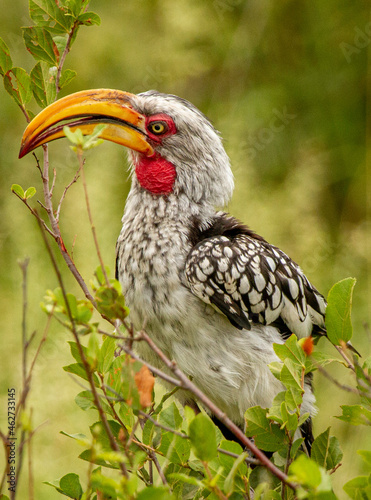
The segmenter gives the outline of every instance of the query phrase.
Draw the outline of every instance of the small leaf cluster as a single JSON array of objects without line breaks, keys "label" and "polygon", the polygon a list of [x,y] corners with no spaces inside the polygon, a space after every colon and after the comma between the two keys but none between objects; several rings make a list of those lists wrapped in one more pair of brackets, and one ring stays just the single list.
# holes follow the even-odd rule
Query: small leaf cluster
[{"label": "small leaf cluster", "polygon": [[[291,481],[299,485],[299,498],[307,498],[314,499],[318,498],[331,500],[336,498],[332,491],[330,475],[340,463],[342,456],[339,443],[336,437],[330,435],[329,428],[315,439],[312,446],[310,457],[303,438],[300,433],[300,427],[308,420],[309,414],[301,411],[308,375],[313,369],[313,362],[303,349],[302,344],[294,334],[283,344],[274,344],[274,350],[281,361],[271,363],[270,368],[275,377],[280,380],[285,390],[279,393],[275,398],[272,405],[269,409],[264,409],[258,406],[250,408],[245,413],[247,435],[254,438],[255,443],[260,449],[274,454],[272,458],[277,467],[287,470]],[[274,495],[279,493],[280,487],[275,479],[271,477],[266,486],[265,495]],[[261,467],[257,467],[251,475],[251,484],[256,488],[261,482]]]},{"label": "small leaf cluster", "polygon": [[25,190],[19,185],[14,183],[11,187],[11,191],[24,201],[28,199],[33,197],[36,193],[36,188],[34,187],[30,187]]},{"label": "small leaf cluster", "polygon": [[84,151],[91,149],[99,145],[104,142],[103,139],[98,138],[102,132],[106,128],[106,124],[98,124],[94,129],[92,133],[84,136],[82,131],[78,128],[75,130],[65,125],[63,128],[64,133],[67,138],[74,146],[70,146],[72,150],[78,153]]},{"label": "small leaf cluster", "polygon": [[107,275],[109,274],[109,270],[107,267],[104,272],[102,268],[98,267],[95,273],[95,279],[91,281],[91,285],[95,294],[95,297],[97,309],[103,316],[113,321],[118,319],[119,320],[124,321],[129,314],[129,310],[125,304],[125,299],[122,293],[121,283],[118,280],[111,278],[107,280]]},{"label": "small leaf cluster", "polygon": [[23,28],[23,37],[26,48],[37,62],[29,74],[22,68],[13,66],[10,50],[0,37],[0,73],[3,78],[5,88],[29,120],[34,115],[26,108],[33,96],[40,107],[45,107],[54,101],[60,89],[67,85],[76,76],[76,72],[69,69],[61,70],[65,57],[76,37],[79,27],[83,25],[88,26],[100,24],[99,16],[92,12],[86,12],[89,0],[61,0],[57,2],[46,0],[29,0],[29,15],[35,25]]}]

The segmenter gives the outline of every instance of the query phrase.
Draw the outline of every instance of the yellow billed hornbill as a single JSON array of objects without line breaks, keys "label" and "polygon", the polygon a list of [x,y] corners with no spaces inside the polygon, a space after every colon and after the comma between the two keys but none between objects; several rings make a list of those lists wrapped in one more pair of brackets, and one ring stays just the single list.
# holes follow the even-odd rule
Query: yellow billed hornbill
[{"label": "yellow billed hornbill", "polygon": [[[101,137],[130,148],[132,171],[132,186],[126,202],[121,231],[117,244],[117,276],[121,283],[134,327],[139,330],[145,325],[146,330],[169,358],[173,359],[204,393],[237,424],[243,427],[245,409],[255,405],[269,407],[282,386],[266,366],[277,359],[272,343],[283,343],[292,332],[301,338],[316,332],[325,332],[324,318],[326,303],[323,297],[310,283],[299,267],[287,255],[231,216],[214,208],[226,204],[232,195],[234,184],[229,160],[219,135],[205,116],[190,103],[176,96],[150,91],[137,95],[115,90],[100,89],[80,92],[63,98],[43,110],[28,126],[23,137],[20,158],[42,144],[64,136],[62,123],[68,120],[71,129],[80,128],[84,134],[90,134],[98,122],[108,124]],[[313,415],[315,399],[312,392],[310,380],[306,380],[304,398],[301,411]],[[143,341],[137,347],[142,357],[154,365],[161,366],[157,357]],[[312,440],[310,417],[302,429],[308,449]],[[190,401],[191,395],[179,391],[177,395],[183,404]]]}]

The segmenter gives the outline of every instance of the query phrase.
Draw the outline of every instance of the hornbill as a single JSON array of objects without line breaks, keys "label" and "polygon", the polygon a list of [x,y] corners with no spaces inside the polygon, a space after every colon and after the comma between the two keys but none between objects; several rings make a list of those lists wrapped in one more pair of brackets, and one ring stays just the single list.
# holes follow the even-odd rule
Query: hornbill
[{"label": "hornbill", "polygon": [[[219,134],[205,116],[191,103],[176,96],[150,91],[136,95],[116,90],[96,89],[76,93],[56,101],[34,118],[25,131],[20,152],[20,158],[42,144],[64,136],[63,127],[67,120],[72,129],[80,128],[84,134],[90,134],[98,122],[107,124],[100,137],[130,148],[132,183],[127,199],[117,246],[117,273],[130,313],[130,320],[139,331],[143,326],[163,352],[179,366],[214,403],[242,428],[246,409],[255,405],[269,407],[282,386],[266,366],[277,359],[272,344],[284,342],[292,332],[300,338],[316,333],[325,333],[324,319],[326,303],[323,297],[310,283],[298,265],[285,254],[232,216],[214,208],[223,206],[230,200],[234,187],[233,174]],[[309,378],[305,383],[305,391],[301,411],[313,415],[315,401]],[[160,368],[160,362],[145,342],[140,342],[137,348],[143,359]],[[310,417],[302,430],[308,449],[312,440]],[[183,404],[192,403],[190,394],[178,391],[177,396]]]}]

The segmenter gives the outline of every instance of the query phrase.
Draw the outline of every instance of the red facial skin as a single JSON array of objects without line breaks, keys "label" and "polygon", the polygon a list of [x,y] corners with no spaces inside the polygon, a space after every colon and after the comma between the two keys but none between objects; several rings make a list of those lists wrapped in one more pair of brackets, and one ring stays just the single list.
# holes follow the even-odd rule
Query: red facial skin
[{"label": "red facial skin", "polygon": [[[174,183],[176,178],[176,171],[174,165],[170,162],[161,157],[158,153],[149,157],[141,154],[136,164],[135,169],[136,175],[141,186],[145,189],[156,195],[166,195],[172,192]],[[177,132],[174,122],[170,116],[161,113],[147,117],[146,121],[147,135],[154,146],[161,144],[163,139]],[[151,126],[153,126],[154,122],[159,122],[166,127],[162,133],[156,134],[151,130]]]}]

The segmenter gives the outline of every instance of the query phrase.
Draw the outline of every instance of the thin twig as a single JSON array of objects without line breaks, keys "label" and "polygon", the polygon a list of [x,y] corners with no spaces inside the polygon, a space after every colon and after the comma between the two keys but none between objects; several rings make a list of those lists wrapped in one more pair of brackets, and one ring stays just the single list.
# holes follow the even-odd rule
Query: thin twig
[{"label": "thin twig", "polygon": [[355,371],[355,369],[354,365],[349,359],[346,355],[342,347],[338,346],[334,344],[335,347],[340,354],[346,362],[348,367],[349,368],[353,371]]},{"label": "thin twig", "polygon": [[78,29],[79,25],[78,21],[75,21],[74,25],[72,27],[70,32],[69,33],[66,45],[59,62],[55,83],[56,91],[56,99],[61,89],[60,88],[59,84],[63,66],[67,55],[70,49],[72,38],[74,35],[76,29]]},{"label": "thin twig", "polygon": [[140,415],[145,419],[151,421],[155,426],[160,428],[173,434],[185,439],[189,439],[189,436],[186,434],[175,430],[167,426],[162,424],[146,413],[141,410],[138,410],[139,415]]},{"label": "thin twig", "polygon": [[[220,453],[234,458],[238,458],[241,456],[237,454],[229,451],[219,447],[218,446],[217,451]],[[248,457],[246,457],[245,460],[244,460],[247,465],[262,465],[260,461],[256,459]]]},{"label": "thin twig", "polygon": [[56,182],[57,173],[55,168],[53,168],[53,177],[52,184],[50,189],[50,193],[52,197],[53,195],[53,193]]},{"label": "thin twig", "polygon": [[335,385],[342,390],[353,393],[359,395],[361,394],[361,392],[354,388],[340,383],[321,366],[319,365],[318,364],[317,368],[319,372],[323,375]]},{"label": "thin twig", "polygon": [[[68,191],[73,184],[76,183],[80,176],[81,165],[79,165],[79,167],[70,183],[65,187],[59,202],[58,205],[55,216],[55,218],[59,223],[61,207],[64,200],[66,196]],[[52,193],[54,185],[54,178],[53,180],[53,185],[50,191]]]}]

